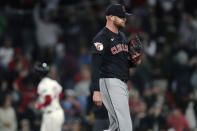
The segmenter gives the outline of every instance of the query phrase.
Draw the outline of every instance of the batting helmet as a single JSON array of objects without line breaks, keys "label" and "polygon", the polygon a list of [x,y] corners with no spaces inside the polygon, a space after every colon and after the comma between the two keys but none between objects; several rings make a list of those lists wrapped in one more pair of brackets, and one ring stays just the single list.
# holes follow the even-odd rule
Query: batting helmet
[{"label": "batting helmet", "polygon": [[50,67],[46,64],[48,63],[42,63],[35,66],[35,72],[40,75],[44,76],[47,75],[50,69]]}]

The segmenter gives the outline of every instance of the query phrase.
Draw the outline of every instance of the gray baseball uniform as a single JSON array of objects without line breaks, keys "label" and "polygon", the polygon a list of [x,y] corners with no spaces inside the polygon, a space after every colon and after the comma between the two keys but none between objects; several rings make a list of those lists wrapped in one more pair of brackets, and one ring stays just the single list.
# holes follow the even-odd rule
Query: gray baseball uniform
[{"label": "gray baseball uniform", "polygon": [[115,34],[105,27],[95,38],[93,42],[94,42],[92,59],[92,86],[96,92],[100,90],[102,96],[102,100],[105,106],[108,111],[110,123],[109,131],[116,131],[118,128],[118,131],[132,131],[131,117],[130,116],[128,102],[128,91],[126,83],[122,81],[127,81],[129,78],[129,69],[130,67],[128,57],[129,55],[128,50],[128,46],[127,41],[123,33]]},{"label": "gray baseball uniform", "polygon": [[[93,39],[92,54],[91,73],[92,72],[92,83],[93,90],[101,93],[102,101],[107,109],[110,122],[109,129],[105,131],[132,131],[132,125],[129,108],[128,99],[128,90],[126,82],[129,78],[129,69],[132,65],[129,59],[131,57],[128,48],[128,41],[125,36],[124,33],[119,30],[118,32],[113,32],[108,28],[111,23],[108,23],[108,26],[104,27]],[[126,14],[124,6],[117,4],[111,4],[106,10],[106,16],[110,16],[110,15],[119,17],[120,19],[123,18],[122,21],[126,18]]]},{"label": "gray baseball uniform", "polygon": [[114,130],[123,131],[132,131],[132,125],[131,121],[129,108],[128,103],[128,97],[129,99],[128,93],[128,89],[127,84],[119,79],[115,78],[101,78],[100,81],[100,89],[102,97],[103,102],[108,111],[109,118],[110,122],[109,131],[116,131]]}]

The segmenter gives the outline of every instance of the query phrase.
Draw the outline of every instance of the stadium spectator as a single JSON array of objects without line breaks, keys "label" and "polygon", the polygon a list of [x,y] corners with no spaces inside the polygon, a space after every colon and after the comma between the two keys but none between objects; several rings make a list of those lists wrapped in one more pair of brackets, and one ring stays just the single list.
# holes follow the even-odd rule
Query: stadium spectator
[{"label": "stadium spectator", "polygon": [[12,43],[11,39],[7,38],[6,38],[3,43],[3,45],[4,46],[0,47],[0,62],[2,67],[6,69],[9,63],[13,58],[14,54],[14,50],[11,44],[12,44]]},{"label": "stadium spectator", "polygon": [[5,131],[17,131],[17,120],[15,111],[11,104],[12,100],[12,97],[9,93],[5,98],[3,104],[0,108],[0,130]]},{"label": "stadium spectator", "polygon": [[185,117],[181,112],[179,109],[175,108],[176,109],[173,109],[170,115],[167,120],[167,123],[168,129],[172,129],[171,128],[177,131],[183,131],[187,130],[188,131],[190,130],[188,122]]}]

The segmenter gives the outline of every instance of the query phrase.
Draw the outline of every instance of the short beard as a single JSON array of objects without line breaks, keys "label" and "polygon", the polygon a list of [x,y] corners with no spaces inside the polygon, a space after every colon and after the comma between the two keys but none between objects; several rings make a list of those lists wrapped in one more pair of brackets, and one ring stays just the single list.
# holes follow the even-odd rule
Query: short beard
[{"label": "short beard", "polygon": [[115,26],[119,29],[121,28],[125,28],[125,24],[123,25],[119,23],[118,23],[115,21],[113,22]]}]

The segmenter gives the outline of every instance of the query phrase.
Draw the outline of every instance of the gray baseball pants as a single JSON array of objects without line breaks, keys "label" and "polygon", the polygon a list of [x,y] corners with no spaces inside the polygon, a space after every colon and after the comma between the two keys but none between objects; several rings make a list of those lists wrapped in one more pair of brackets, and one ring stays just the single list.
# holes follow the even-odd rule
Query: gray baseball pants
[{"label": "gray baseball pants", "polygon": [[105,106],[108,111],[109,120],[110,122],[109,129],[103,131],[132,131],[132,124],[130,114],[129,106],[128,101],[129,97],[127,84],[119,79],[115,78],[100,78],[99,82],[100,86],[100,90],[102,98],[102,100]]}]

